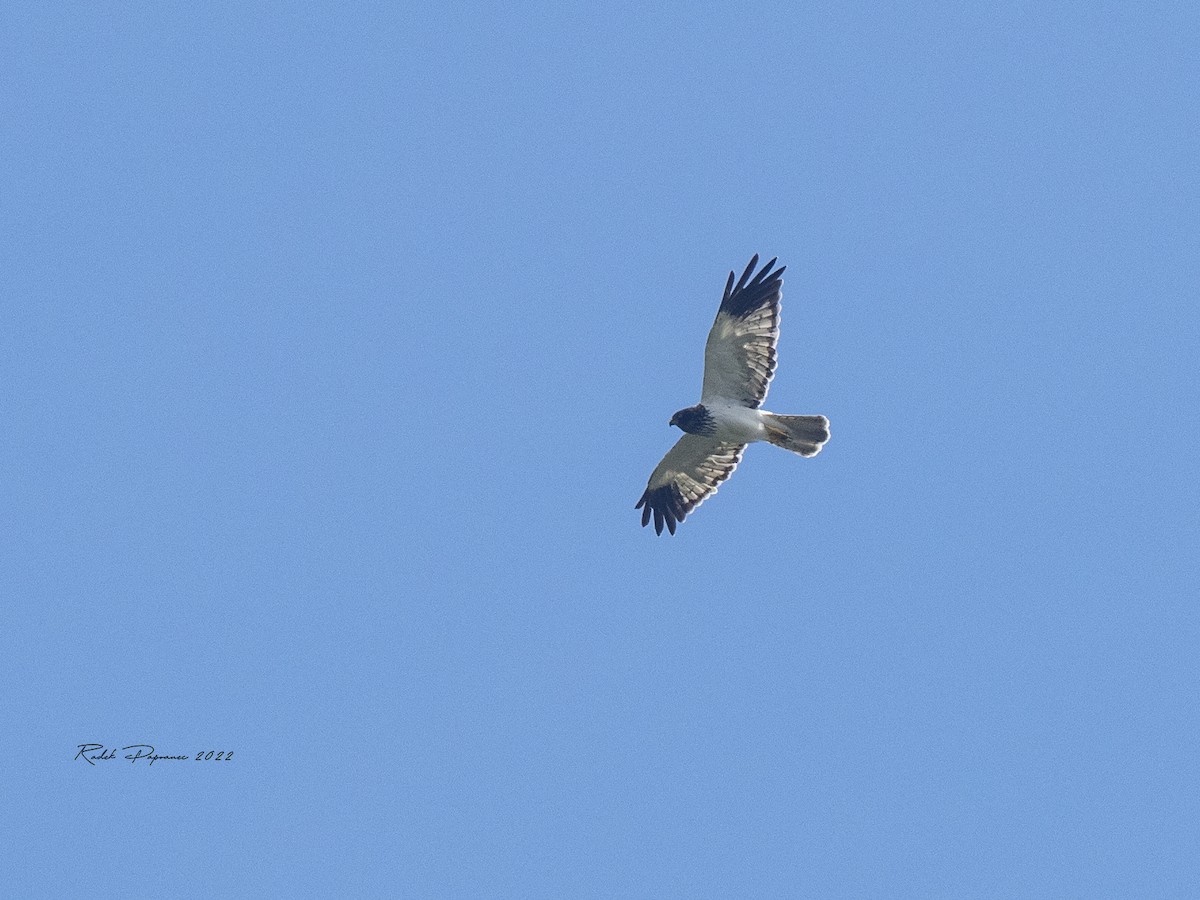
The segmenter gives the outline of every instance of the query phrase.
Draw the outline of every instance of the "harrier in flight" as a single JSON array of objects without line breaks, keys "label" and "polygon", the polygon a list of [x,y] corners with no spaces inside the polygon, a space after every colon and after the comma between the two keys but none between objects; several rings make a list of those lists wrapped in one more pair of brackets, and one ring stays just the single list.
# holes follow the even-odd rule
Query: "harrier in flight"
[{"label": "harrier in flight", "polygon": [[655,531],[661,535],[665,523],[670,533],[735,471],[747,444],[763,440],[806,457],[815,456],[829,439],[829,419],[820,415],[781,416],[760,409],[776,367],[776,345],[778,341],[783,267],[771,272],[776,260],[772,259],[754,277],[750,277],[759,259],[755,254],[736,284],[731,270],[722,302],[707,340],[701,403],[674,413],[669,424],[686,432],[656,467],[636,508],[642,508],[642,526],[647,525],[653,515]]}]

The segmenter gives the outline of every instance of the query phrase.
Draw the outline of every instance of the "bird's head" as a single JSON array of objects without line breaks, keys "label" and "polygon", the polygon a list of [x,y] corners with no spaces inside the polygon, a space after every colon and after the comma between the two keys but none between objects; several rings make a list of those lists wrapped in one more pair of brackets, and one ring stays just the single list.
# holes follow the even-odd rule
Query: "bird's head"
[{"label": "bird's head", "polygon": [[683,431],[694,434],[712,434],[715,424],[712,416],[702,404],[677,411],[670,420],[669,425],[678,427]]}]

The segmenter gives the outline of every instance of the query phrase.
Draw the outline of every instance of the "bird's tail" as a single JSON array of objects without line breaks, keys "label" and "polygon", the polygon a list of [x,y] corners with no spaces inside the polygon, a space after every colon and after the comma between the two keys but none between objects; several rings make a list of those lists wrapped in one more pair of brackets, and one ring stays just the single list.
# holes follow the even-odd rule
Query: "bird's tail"
[{"label": "bird's tail", "polygon": [[791,416],[766,413],[764,419],[768,442],[806,457],[815,456],[830,437],[828,418],[820,415],[805,415]]}]

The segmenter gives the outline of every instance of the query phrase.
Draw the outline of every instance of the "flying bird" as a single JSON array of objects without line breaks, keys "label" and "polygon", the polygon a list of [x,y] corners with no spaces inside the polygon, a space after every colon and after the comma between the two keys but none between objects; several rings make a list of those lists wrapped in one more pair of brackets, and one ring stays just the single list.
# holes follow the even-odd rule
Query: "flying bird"
[{"label": "flying bird", "polygon": [[806,457],[815,456],[829,439],[829,419],[820,415],[784,416],[760,409],[775,371],[784,267],[772,271],[777,259],[772,259],[751,279],[759,258],[756,253],[736,283],[731,270],[718,312],[706,343],[701,403],[675,412],[669,424],[686,432],[652,472],[646,489],[635,508],[642,509],[642,526],[646,526],[653,515],[655,531],[661,536],[664,524],[670,533],[735,471],[747,444],[763,440]]}]

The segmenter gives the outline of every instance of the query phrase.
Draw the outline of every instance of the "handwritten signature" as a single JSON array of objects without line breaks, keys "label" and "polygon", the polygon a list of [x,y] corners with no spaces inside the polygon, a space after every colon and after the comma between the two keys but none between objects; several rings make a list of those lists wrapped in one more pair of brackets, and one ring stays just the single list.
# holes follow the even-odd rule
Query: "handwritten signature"
[{"label": "handwritten signature", "polygon": [[[228,761],[233,757],[233,751],[201,751],[194,756],[188,755],[172,755],[158,754],[152,744],[137,744],[120,748],[120,752],[134,751],[125,755],[124,759],[136,764],[140,760],[148,760],[148,766],[159,760]],[[80,744],[74,760],[81,760],[94,766],[100,761],[107,761],[117,758],[118,750],[114,747],[106,747],[102,744]]]}]

